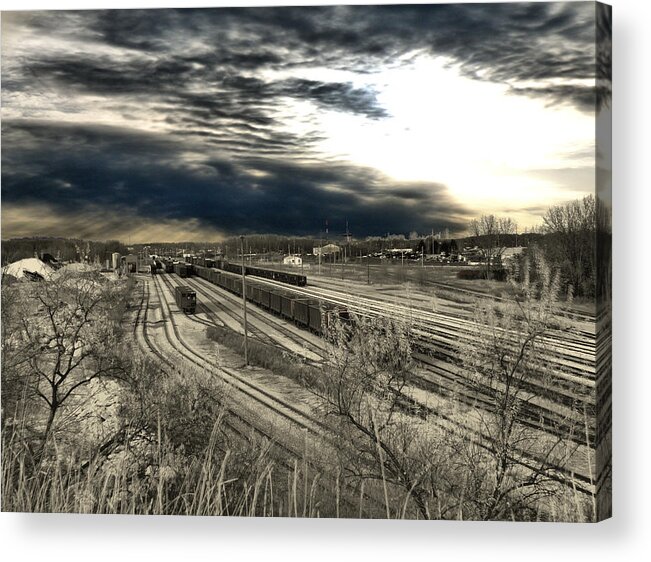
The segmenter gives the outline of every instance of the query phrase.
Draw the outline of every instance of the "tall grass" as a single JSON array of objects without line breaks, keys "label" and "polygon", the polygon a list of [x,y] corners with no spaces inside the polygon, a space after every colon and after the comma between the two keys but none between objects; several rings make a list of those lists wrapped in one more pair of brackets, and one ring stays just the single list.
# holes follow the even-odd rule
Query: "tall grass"
[{"label": "tall grass", "polygon": [[[272,457],[269,446],[252,445],[247,460],[243,461],[242,448],[221,450],[218,436],[223,428],[216,425],[203,455],[188,458],[161,440],[150,451],[124,448],[108,458],[98,458],[87,464],[74,456],[53,459],[35,468],[27,450],[15,442],[3,439],[2,472],[2,511],[18,512],[113,514],[216,515],[250,516],[319,517],[327,503],[322,501],[323,490],[319,486],[320,474],[307,475],[307,463],[294,462],[288,466],[279,465]],[[327,511],[324,515],[336,515]]]}]

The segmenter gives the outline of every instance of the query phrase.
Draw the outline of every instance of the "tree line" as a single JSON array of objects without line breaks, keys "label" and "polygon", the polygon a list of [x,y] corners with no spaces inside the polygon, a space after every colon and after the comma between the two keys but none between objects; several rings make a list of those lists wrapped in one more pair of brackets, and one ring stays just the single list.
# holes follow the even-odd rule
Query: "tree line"
[{"label": "tree line", "polygon": [[95,241],[76,239],[41,237],[3,239],[1,243],[2,253],[2,266],[22,259],[36,257],[40,258],[45,254],[49,254],[55,259],[61,262],[98,262],[102,264],[111,259],[111,255],[116,252],[122,255],[127,253],[126,246],[118,240]]},{"label": "tree line", "polygon": [[[551,268],[558,271],[560,275],[560,287],[569,297],[578,296],[594,299],[597,293],[597,268],[598,220],[597,201],[592,194],[581,199],[549,207],[543,217],[540,232],[529,236],[527,240],[528,251],[523,253],[512,265],[512,274],[519,275],[528,253],[539,251],[543,253]],[[501,268],[501,258],[506,247],[510,247],[517,236],[517,224],[510,218],[491,215],[484,215],[470,222],[469,229],[472,234],[468,241],[479,247],[484,257],[486,277],[491,277],[497,268]],[[610,222],[599,228],[601,248],[610,248]]]}]

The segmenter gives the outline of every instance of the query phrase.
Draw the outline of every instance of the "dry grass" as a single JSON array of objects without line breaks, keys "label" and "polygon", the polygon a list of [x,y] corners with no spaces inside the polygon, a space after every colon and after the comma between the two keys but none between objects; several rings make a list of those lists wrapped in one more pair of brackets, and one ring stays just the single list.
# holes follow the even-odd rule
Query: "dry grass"
[{"label": "dry grass", "polygon": [[[303,463],[296,462],[288,466],[279,465],[270,454],[270,444],[250,443],[244,456],[242,448],[222,449],[219,436],[224,429],[221,420],[216,423],[208,445],[201,456],[187,457],[163,441],[154,443],[146,452],[133,440],[134,451],[123,449],[107,459],[99,458],[88,464],[73,456],[62,459],[53,458],[39,467],[35,467],[27,450],[15,442],[3,441],[2,469],[2,510],[12,512],[79,513],[96,514],[273,516],[290,517],[319,517],[330,502],[322,502],[323,489],[319,487],[320,474],[306,474]],[[325,515],[337,516],[328,510]]]},{"label": "dry grass", "polygon": [[[248,338],[248,356],[250,364],[270,371],[277,375],[286,377],[299,383],[309,388],[315,388],[320,378],[318,369],[305,363],[301,357],[273,346]],[[212,340],[242,355],[244,351],[244,336],[226,327],[212,326],[207,328],[207,337]]]}]

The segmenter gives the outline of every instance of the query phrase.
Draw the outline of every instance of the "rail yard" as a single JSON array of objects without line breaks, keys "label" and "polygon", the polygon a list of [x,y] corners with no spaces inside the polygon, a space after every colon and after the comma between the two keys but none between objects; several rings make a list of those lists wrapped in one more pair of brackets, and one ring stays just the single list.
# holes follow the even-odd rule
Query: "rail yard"
[{"label": "rail yard", "polygon": [[[491,411],[490,389],[470,379],[458,359],[459,350],[471,345],[481,327],[475,320],[476,305],[438,297],[434,303],[429,295],[407,284],[370,288],[360,283],[296,275],[248,266],[245,278],[248,339],[281,351],[294,360],[318,372],[332,349],[322,333],[333,317],[352,323],[357,318],[391,317],[408,324],[415,367],[410,383],[404,388],[404,415],[425,421],[477,443],[488,442],[478,411]],[[243,335],[242,265],[200,261],[164,267],[153,275],[138,275],[140,298],[133,329],[140,347],[159,361],[161,369],[177,371],[183,366],[211,374],[229,389],[230,410],[239,426],[234,431],[254,431],[277,444],[292,457],[299,458],[308,447],[316,455],[327,455],[333,431],[318,413],[318,403],[313,392],[293,380],[256,367],[243,367],[241,356],[206,337],[208,328],[215,326]],[[551,461],[555,480],[591,497],[599,483],[593,479],[595,426],[595,370],[597,358],[594,319],[583,314],[563,319],[541,338],[548,370],[528,379],[518,399],[517,424],[534,436],[541,454],[529,448],[513,452],[513,459],[525,470],[535,471],[544,452],[563,444],[556,461]]]}]

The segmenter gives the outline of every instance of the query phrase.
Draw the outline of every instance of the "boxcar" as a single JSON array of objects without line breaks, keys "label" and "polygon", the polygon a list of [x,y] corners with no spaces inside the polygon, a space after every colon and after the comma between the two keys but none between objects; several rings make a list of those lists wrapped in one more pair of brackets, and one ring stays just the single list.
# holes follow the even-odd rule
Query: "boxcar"
[{"label": "boxcar", "polygon": [[195,313],[196,307],[196,292],[190,288],[186,286],[177,286],[175,289],[175,298],[177,306],[185,313]]},{"label": "boxcar", "polygon": [[264,287],[260,287],[259,292],[260,304],[263,308],[270,309],[270,305],[271,293],[268,289]]},{"label": "boxcar", "polygon": [[186,277],[190,277],[192,273],[192,266],[188,264],[182,263],[184,264],[178,263],[174,265],[174,272],[181,277],[185,278]]},{"label": "boxcar", "polygon": [[281,293],[274,291],[270,291],[270,310],[278,315],[282,315]]},{"label": "boxcar", "polygon": [[319,303],[312,302],[308,304],[309,325],[310,330],[318,334],[322,334],[322,316],[321,309]]},{"label": "boxcar", "polygon": [[247,282],[246,285],[246,294],[247,300],[255,304],[258,304],[258,297],[259,291],[257,286]]},{"label": "boxcar", "polygon": [[293,305],[294,305],[293,316],[294,321],[299,325],[305,327],[309,327],[309,301],[306,299],[295,299]]},{"label": "boxcar", "polygon": [[241,296],[242,294],[242,280],[238,278],[233,278],[232,281],[232,290],[236,295]]},{"label": "boxcar", "polygon": [[289,295],[281,295],[281,315],[289,320],[293,320],[293,298]]}]

